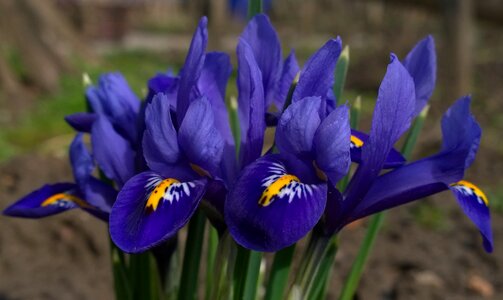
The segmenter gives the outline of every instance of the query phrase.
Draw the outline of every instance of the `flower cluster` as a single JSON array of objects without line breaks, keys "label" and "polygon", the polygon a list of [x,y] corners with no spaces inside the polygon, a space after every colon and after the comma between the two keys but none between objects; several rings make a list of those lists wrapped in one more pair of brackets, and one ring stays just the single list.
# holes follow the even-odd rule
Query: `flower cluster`
[{"label": "flower cluster", "polygon": [[[5,210],[5,215],[34,218],[47,216],[75,208],[80,208],[109,223],[111,238],[118,247],[128,253],[139,253],[159,245],[177,234],[198,209],[202,209],[215,228],[222,233],[228,230],[236,242],[246,248],[259,251],[277,251],[295,243],[316,227],[322,235],[333,236],[350,222],[449,189],[465,213],[480,230],[486,251],[492,251],[493,246],[487,197],[479,188],[463,179],[465,171],[474,161],[482,131],[470,111],[470,96],[462,97],[448,109],[442,120],[443,144],[438,154],[408,163],[394,146],[425,106],[433,91],[436,77],[436,57],[433,38],[427,37],[418,43],[402,61],[393,53],[377,95],[370,132],[366,133],[351,129],[348,104],[338,105],[333,92],[334,71],[342,50],[341,38],[330,39],[300,67],[293,50],[284,60],[278,35],[265,15],[257,15],[248,24],[239,38],[237,49],[237,127],[230,119],[236,108],[226,104],[226,88],[233,68],[227,53],[206,51],[208,39],[206,18],[201,19],[195,32],[184,64],[179,74],[161,73],[148,80],[148,94],[143,101],[132,92],[124,78],[118,73],[103,74],[96,85],[88,86],[85,94],[90,111],[71,115],[65,119],[78,132],[70,147],[70,158],[76,182],[46,185],[26,196]],[[263,152],[266,127],[275,127],[274,145]],[[338,190],[338,182],[349,174],[352,163],[357,167],[346,189]],[[90,134],[90,150],[82,139]]]}]

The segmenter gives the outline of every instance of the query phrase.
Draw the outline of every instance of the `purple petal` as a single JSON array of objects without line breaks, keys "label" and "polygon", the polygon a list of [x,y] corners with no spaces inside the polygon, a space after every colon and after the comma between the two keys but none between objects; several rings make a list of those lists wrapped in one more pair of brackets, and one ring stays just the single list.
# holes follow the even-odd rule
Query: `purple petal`
[{"label": "purple petal", "polygon": [[362,162],[353,177],[347,189],[345,196],[345,203],[350,207],[356,205],[364,197],[374,180],[382,169],[393,146],[403,133],[409,128],[413,115],[415,107],[415,99],[414,84],[412,79],[407,71],[399,61],[394,54],[392,54],[390,63],[380,87],[377,100],[374,111],[371,130],[368,141],[364,145],[362,149]]},{"label": "purple petal", "polygon": [[111,208],[117,197],[117,192],[112,186],[97,179],[93,177],[89,179],[84,189],[86,201],[92,206],[98,210],[106,214],[106,221],[108,221],[108,214],[111,212]]},{"label": "purple petal", "polygon": [[163,178],[152,172],[144,172],[135,176],[128,181],[120,192],[110,214],[110,230],[111,238],[117,246],[127,253],[136,253],[143,252],[165,241],[178,232],[188,221],[197,208],[204,193],[205,180],[198,180],[186,182],[181,182],[174,178]]},{"label": "purple petal", "polygon": [[93,112],[98,114],[107,116],[118,132],[132,142],[136,141],[138,137],[137,130],[137,119],[140,108],[140,100],[131,89],[122,74],[118,73],[107,73],[100,76],[98,87],[92,86],[87,89],[86,94],[87,99]]},{"label": "purple petal", "polygon": [[178,138],[179,144],[188,160],[193,164],[197,165],[214,176],[221,176],[219,169],[222,157],[224,146],[224,141],[215,126],[214,118],[210,103],[205,97],[192,102],[188,109],[185,117],[180,127],[178,134]]},{"label": "purple petal", "polygon": [[180,125],[190,104],[193,91],[196,86],[202,71],[205,59],[205,53],[208,39],[207,26],[207,17],[202,17],[199,22],[198,26],[193,36],[189,50],[183,67],[180,73],[180,77],[177,102],[177,119]]},{"label": "purple petal", "polygon": [[96,118],[96,114],[92,113],[73,113],[75,114],[68,115],[64,117],[65,121],[73,128],[77,131],[82,132],[87,132],[87,133],[91,131],[92,125]]},{"label": "purple petal", "polygon": [[416,44],[414,48],[408,53],[403,63],[404,67],[406,68],[414,80],[416,97],[415,111],[415,115],[418,115],[424,107],[431,96],[435,87],[437,62],[436,59],[435,45],[433,37],[429,35],[425,38]]},{"label": "purple petal", "polygon": [[177,133],[173,125],[170,108],[169,100],[165,94],[157,94],[149,105],[147,106],[145,114],[146,115],[145,122],[146,128],[144,132],[142,144],[144,157],[151,170],[160,173],[165,168],[167,164],[176,164],[180,159],[181,155],[178,143]]},{"label": "purple petal", "polygon": [[313,142],[316,131],[321,122],[320,113],[321,99],[318,97],[308,97],[290,105],[281,116],[276,129],[275,140],[276,145],[281,153],[291,153],[291,154],[303,157],[312,157],[313,146]]},{"label": "purple petal", "polygon": [[249,249],[270,252],[279,250],[293,244],[302,238],[316,225],[323,213],[326,202],[326,184],[314,184],[302,183],[299,178],[299,174],[291,172],[279,155],[268,155],[259,159],[245,168],[230,192],[225,203],[225,219],[231,234],[237,243]]},{"label": "purple petal", "polygon": [[230,126],[229,117],[225,103],[225,93],[228,80],[232,70],[229,56],[225,53],[219,52],[211,52],[206,55],[206,57],[201,75],[198,82],[198,88],[201,94],[207,98],[211,104],[211,108],[215,117],[215,125],[227,144],[233,145],[234,141]]},{"label": "purple petal", "polygon": [[[352,162],[359,164],[362,162],[362,148],[364,144],[368,141],[368,135],[362,132],[351,129],[351,145],[350,143],[351,150],[351,158]],[[399,151],[398,152],[394,147],[389,153],[383,166],[383,169],[390,169],[398,167],[405,164],[406,160]]]},{"label": "purple petal", "polygon": [[491,227],[491,223],[488,198],[486,196],[478,187],[467,181],[460,181],[452,185],[449,188],[455,196],[459,204],[464,212],[478,228],[482,236],[484,248],[488,252],[493,252],[493,236]]},{"label": "purple petal", "polygon": [[91,176],[94,169],[94,164],[93,159],[89,151],[83,141],[83,134],[79,132],[75,137],[70,146],[69,154],[73,173],[75,180],[79,186],[84,186],[88,180]]},{"label": "purple petal", "polygon": [[316,163],[319,168],[325,173],[334,185],[344,176],[348,173],[351,162],[350,153],[350,141],[351,131],[349,123],[349,111],[347,106],[343,105],[338,107],[323,120],[316,132],[314,139]]},{"label": "purple petal", "polygon": [[296,59],[294,50],[292,50],[290,54],[284,62],[279,80],[277,84],[274,98],[273,103],[279,111],[282,111],[290,88],[294,80],[296,75],[299,73],[300,69]]},{"label": "purple petal", "polygon": [[176,109],[176,102],[178,89],[179,77],[170,75],[169,74],[160,73],[148,80],[148,94],[146,98],[146,102],[149,103],[153,100],[154,96],[159,93],[162,93],[166,95],[169,102],[173,109]]},{"label": "purple petal", "polygon": [[262,76],[249,44],[245,40],[240,39],[237,49],[238,67],[237,85],[239,93],[238,102],[238,114],[240,122],[241,134],[240,158],[241,166],[245,166],[260,157],[262,151],[264,135],[266,127],[264,117],[265,113],[264,92],[262,84]]},{"label": "purple petal", "polygon": [[318,96],[325,100],[328,91],[332,88],[334,80],[334,72],[337,61],[342,49],[342,43],[339,37],[338,39],[332,39],[327,42],[314,54],[309,58],[301,72],[298,84],[293,95],[292,102],[296,102],[303,98],[310,96]]},{"label": "purple petal", "polygon": [[278,36],[269,19],[265,14],[259,14],[252,18],[241,35],[241,39],[245,40],[250,45],[257,64],[262,74],[262,80],[264,92],[265,104],[267,108],[274,99],[274,90],[280,74],[281,60],[282,58],[280,42]]},{"label": "purple petal", "polygon": [[106,176],[115,182],[120,187],[130,178],[134,175],[135,171],[134,163],[135,155],[128,141],[118,134],[107,119],[100,116],[93,125],[91,135],[92,151],[99,168],[103,171]]},{"label": "purple petal", "polygon": [[70,183],[55,183],[57,184],[45,185],[22,198],[4,210],[3,214],[9,216],[27,218],[40,218],[60,213],[67,210],[77,208],[77,207],[86,205],[85,201],[81,199],[78,193],[76,184]]}]

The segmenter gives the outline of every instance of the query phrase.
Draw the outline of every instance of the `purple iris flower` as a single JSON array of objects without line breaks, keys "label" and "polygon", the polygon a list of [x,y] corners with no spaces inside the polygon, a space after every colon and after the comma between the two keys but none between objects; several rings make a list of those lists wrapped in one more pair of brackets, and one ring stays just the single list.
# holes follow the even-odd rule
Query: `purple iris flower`
[{"label": "purple iris flower", "polygon": [[135,253],[142,252],[159,244],[173,236],[185,225],[196,210],[205,194],[209,204],[222,214],[227,185],[236,170],[236,155],[224,99],[226,84],[231,71],[229,56],[219,52],[206,53],[207,37],[207,19],[202,18],[195,33],[184,65],[176,84],[176,92],[167,93],[160,90],[172,84],[164,74],[149,82],[149,88],[158,92],[145,108],[145,129],[142,140],[143,155],[150,171],[141,172],[125,182],[112,209],[110,220],[110,230],[111,236],[116,245],[126,252]]},{"label": "purple iris flower", "polygon": [[95,168],[95,164],[91,155],[83,142],[83,137],[80,132],[73,141],[70,147],[70,160],[72,167],[75,183],[62,182],[64,183],[47,184],[27,195],[4,210],[4,214],[9,216],[27,218],[40,218],[60,213],[75,208],[80,208],[97,217],[108,222],[108,217],[113,202],[116,196],[116,191],[109,185],[93,177],[92,173]]}]

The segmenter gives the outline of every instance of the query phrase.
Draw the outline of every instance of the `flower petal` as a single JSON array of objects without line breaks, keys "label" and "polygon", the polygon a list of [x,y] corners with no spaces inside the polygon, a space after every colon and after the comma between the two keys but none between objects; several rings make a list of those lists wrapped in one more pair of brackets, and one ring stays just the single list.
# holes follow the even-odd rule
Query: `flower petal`
[{"label": "flower petal", "polygon": [[203,195],[206,180],[197,180],[186,182],[181,182],[174,178],[163,178],[152,172],[143,172],[130,179],[119,193],[110,215],[110,230],[111,238],[117,246],[127,253],[140,253],[160,244],[171,237],[188,222],[190,218],[197,208]]},{"label": "flower petal", "polygon": [[164,73],[160,73],[153,77],[148,80],[148,94],[146,98],[146,102],[149,103],[153,100],[154,96],[159,93],[162,93],[166,95],[169,102],[173,109],[176,109],[176,103],[178,88],[179,81],[179,77]]},{"label": "flower petal", "polygon": [[111,208],[117,197],[117,191],[113,187],[106,183],[93,177],[91,177],[84,188],[83,191],[85,195],[86,202],[98,210],[106,214],[106,221],[108,221],[108,215],[111,210]]},{"label": "flower petal", "polygon": [[213,113],[209,101],[204,97],[192,102],[188,109],[185,117],[180,127],[178,134],[178,138],[179,144],[188,160],[192,163],[202,168],[213,176],[221,176],[220,171],[220,165],[224,148],[224,141],[216,128]]},{"label": "flower petal", "polygon": [[449,186],[449,188],[456,198],[463,211],[477,227],[482,235],[484,248],[488,252],[493,252],[493,235],[492,233],[488,197],[476,186],[469,182],[463,180]]},{"label": "flower petal", "polygon": [[157,94],[152,101],[147,107],[145,113],[145,122],[146,128],[144,132],[142,144],[143,146],[143,154],[149,168],[154,171],[160,173],[165,168],[167,164],[171,165],[177,163],[180,159],[181,155],[178,143],[177,132],[173,125],[169,100],[165,94]]},{"label": "flower petal", "polygon": [[404,67],[406,68],[414,80],[416,97],[415,111],[415,115],[418,115],[424,107],[431,96],[435,87],[437,62],[436,60],[435,45],[433,37],[430,35],[425,38],[416,44],[414,48],[408,53],[403,63]]},{"label": "flower petal", "polygon": [[347,106],[343,105],[338,107],[323,120],[316,132],[314,139],[316,164],[328,177],[334,185],[344,176],[348,173],[351,162],[350,151],[350,142],[351,131],[349,121],[349,110]]},{"label": "flower petal", "polygon": [[307,97],[289,106],[282,115],[278,123],[275,135],[275,143],[281,153],[290,153],[297,156],[304,157],[312,157],[313,145],[314,136],[321,122],[320,114],[321,100],[319,97]]},{"label": "flower petal", "polygon": [[88,206],[78,193],[78,189],[76,184],[70,183],[55,183],[57,184],[45,185],[22,198],[4,210],[3,214],[9,216],[27,218],[40,218],[56,214],[70,209]]},{"label": "flower petal", "polygon": [[93,159],[89,151],[83,141],[83,134],[79,132],[75,137],[70,146],[69,153],[73,173],[76,183],[80,186],[84,186],[88,180],[91,176],[94,169],[94,164]]},{"label": "flower petal", "polygon": [[412,79],[408,72],[399,61],[393,53],[384,78],[379,89],[378,98],[375,106],[370,134],[367,143],[365,143],[362,149],[362,161],[351,181],[345,193],[345,202],[347,206],[352,207],[361,201],[367,192],[374,180],[382,169],[393,146],[400,137],[409,127],[412,119],[415,107],[415,97],[414,84]]},{"label": "flower petal", "polygon": [[133,176],[135,172],[134,163],[135,156],[130,144],[121,136],[116,132],[108,120],[104,117],[101,116],[94,122],[91,134],[92,151],[99,168],[104,172],[106,176],[116,182],[121,187],[127,180]]},{"label": "flower petal", "polygon": [[[352,162],[359,164],[362,162],[362,146],[366,143],[368,139],[368,135],[362,132],[351,129],[351,145],[350,143],[351,150],[351,158]],[[390,150],[382,169],[390,169],[398,167],[406,163],[406,159],[402,155],[402,154],[394,148]]]},{"label": "flower petal", "polygon": [[265,113],[264,91],[263,89],[261,72],[254,57],[251,46],[243,39],[240,39],[237,49],[238,67],[237,84],[239,93],[238,102],[238,114],[240,122],[241,135],[240,156],[241,168],[257,159],[261,154],[266,126],[264,117]]},{"label": "flower petal", "polygon": [[290,88],[296,76],[300,70],[298,63],[296,59],[294,50],[292,50],[288,57],[285,59],[280,77],[276,87],[275,95],[273,103],[276,107],[278,111],[282,111]]},{"label": "flower petal", "polygon": [[[292,100],[292,103],[309,96],[317,96],[322,98],[322,100],[326,100],[328,91],[332,88],[334,80],[334,72],[337,61],[342,50],[342,43],[340,38],[332,39],[327,42],[315,53],[309,58],[301,72],[298,84],[295,89]],[[323,105],[322,111],[325,112],[326,110],[325,106]]]},{"label": "flower petal", "polygon": [[73,128],[77,131],[82,132],[87,132],[87,133],[91,131],[92,125],[96,118],[96,114],[92,113],[73,113],[75,114],[71,114],[64,117],[65,121]]},{"label": "flower petal", "polygon": [[265,14],[259,14],[252,18],[242,33],[241,38],[247,42],[251,46],[254,57],[262,74],[262,80],[264,92],[265,105],[268,107],[274,99],[275,86],[280,74],[281,60],[282,58],[280,42],[278,36],[269,19]]},{"label": "flower petal", "polygon": [[179,125],[183,119],[192,99],[193,90],[196,86],[202,71],[205,59],[205,53],[208,40],[207,23],[207,17],[202,17],[199,22],[198,26],[192,38],[191,44],[183,67],[180,73],[180,78],[177,99],[177,119]]},{"label": "flower petal", "polygon": [[238,243],[246,248],[258,251],[277,251],[296,242],[307,234],[316,224],[322,215],[326,204],[326,184],[314,184],[302,183],[299,174],[290,171],[281,156],[272,154],[262,157],[245,168],[232,189],[229,193],[225,206],[225,219],[231,234]]}]

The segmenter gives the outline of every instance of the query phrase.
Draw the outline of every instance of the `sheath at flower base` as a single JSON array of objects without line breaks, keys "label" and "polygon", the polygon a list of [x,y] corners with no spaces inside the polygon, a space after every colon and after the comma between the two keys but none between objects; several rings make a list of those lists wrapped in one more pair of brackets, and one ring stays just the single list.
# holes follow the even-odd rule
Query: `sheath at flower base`
[{"label": "sheath at flower base", "polygon": [[91,176],[94,168],[93,160],[82,139],[82,134],[78,134],[73,141],[70,147],[70,159],[75,180],[76,183],[63,183],[47,184],[27,195],[4,210],[4,214],[8,216],[27,218],[40,218],[56,214],[76,208],[80,208],[97,217],[108,222],[108,216],[111,207],[111,203],[115,200],[116,194],[115,189]]},{"label": "sheath at flower base", "polygon": [[[306,73],[300,76],[299,84],[302,88],[293,102],[281,116],[276,133],[276,144],[281,154],[270,154],[258,159],[261,150],[256,142],[249,155],[241,156],[248,159],[240,161],[245,168],[229,192],[225,207],[225,219],[231,234],[238,243],[247,248],[259,251],[277,251],[294,243],[303,237],[316,225],[323,213],[325,207],[327,191],[327,184],[334,184],[348,172],[350,161],[350,132],[347,106],[340,106],[327,116],[324,103],[327,90],[332,81],[326,79],[333,72],[340,48],[340,40],[330,40],[312,56],[305,67]],[[250,70],[250,80],[241,80],[255,87],[260,86],[260,77],[252,74],[260,74],[248,43],[241,38],[238,48],[238,58],[241,70]],[[261,97],[251,98],[256,100],[250,109],[258,114],[263,110],[264,101],[259,101]],[[252,88],[241,88],[240,97],[247,94],[242,91],[255,90]],[[257,130],[256,135],[263,137],[263,131]],[[238,74],[238,87],[240,75],[247,73],[243,71]],[[305,95],[314,96],[301,98]],[[332,183],[327,183],[327,177]]]},{"label": "sheath at flower base", "polygon": [[[340,221],[335,227],[337,231],[350,222],[381,211],[419,199],[447,190],[453,193],[462,209],[477,227],[482,235],[485,250],[491,252],[493,248],[493,243],[488,199],[478,187],[467,181],[463,180],[465,169],[469,167],[473,161],[480,141],[481,129],[470,112],[470,97],[468,96],[459,100],[447,111],[442,120],[443,143],[442,150],[437,154],[408,164],[376,178],[364,198],[351,209],[343,212]],[[347,198],[343,201],[350,201],[355,200]]]}]

